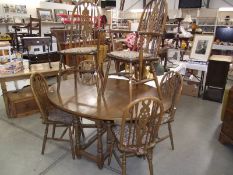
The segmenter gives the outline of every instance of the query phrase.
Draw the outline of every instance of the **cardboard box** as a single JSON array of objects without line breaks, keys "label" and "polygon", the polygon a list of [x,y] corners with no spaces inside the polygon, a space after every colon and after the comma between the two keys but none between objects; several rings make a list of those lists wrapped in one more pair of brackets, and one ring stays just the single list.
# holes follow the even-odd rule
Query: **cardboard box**
[{"label": "cardboard box", "polygon": [[196,97],[198,96],[198,92],[199,86],[198,88],[198,83],[193,82],[191,83],[188,81],[184,81],[183,83],[182,94],[184,95]]}]

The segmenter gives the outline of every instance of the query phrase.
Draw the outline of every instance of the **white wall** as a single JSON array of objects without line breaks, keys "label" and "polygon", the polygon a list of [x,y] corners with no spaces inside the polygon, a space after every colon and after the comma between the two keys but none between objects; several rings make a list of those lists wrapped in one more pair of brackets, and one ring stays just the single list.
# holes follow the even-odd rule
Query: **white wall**
[{"label": "white wall", "polygon": [[[124,10],[128,10],[129,8],[129,10],[132,9],[142,9],[143,7],[143,0],[125,0],[124,9]],[[119,10],[120,8],[120,4],[121,0],[116,0],[116,9]]]},{"label": "white wall", "polygon": [[228,7],[233,7],[233,0],[210,0],[210,4],[209,8],[213,8]]},{"label": "white wall", "polygon": [[[212,8],[217,9],[221,7],[233,7],[233,0],[210,0],[209,8]],[[168,9],[176,9],[178,8],[179,0],[167,0],[168,4]]]}]

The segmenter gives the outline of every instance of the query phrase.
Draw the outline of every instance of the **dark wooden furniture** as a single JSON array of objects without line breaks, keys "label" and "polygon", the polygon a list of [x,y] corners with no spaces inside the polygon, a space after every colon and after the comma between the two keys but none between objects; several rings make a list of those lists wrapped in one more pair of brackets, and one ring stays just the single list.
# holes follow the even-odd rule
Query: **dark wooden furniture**
[{"label": "dark wooden furniture", "polygon": [[219,141],[224,144],[233,144],[233,87],[229,90],[228,98],[225,110],[222,126],[219,138]]},{"label": "dark wooden furniture", "polygon": [[227,80],[228,73],[229,69],[229,66],[232,61],[232,57],[230,56],[213,55],[209,60],[208,70],[207,72],[206,81],[204,89],[204,92],[203,99],[211,100],[219,102],[222,102],[222,99],[226,84]]},{"label": "dark wooden furniture", "polygon": [[[42,123],[46,125],[42,147],[41,155],[42,154],[44,154],[46,143],[48,139],[50,139],[60,141],[69,141],[70,143],[71,148],[72,158],[75,159],[75,153],[72,134],[73,132],[71,128],[72,126],[73,128],[73,115],[71,114],[58,109],[52,106],[47,97],[48,87],[47,83],[45,79],[41,74],[37,73],[33,73],[30,78],[30,82],[32,91],[41,114],[42,122]],[[56,138],[55,135],[56,127],[63,127],[65,128],[65,132],[62,133],[61,137]],[[52,137],[48,137],[48,134],[49,126],[53,126],[53,128]],[[69,140],[62,139],[65,133],[68,128],[69,136]]]},{"label": "dark wooden furniture", "polygon": [[[109,153],[109,149],[111,144],[111,127],[112,121],[117,120],[122,118],[122,112],[125,107],[131,102],[136,99],[144,97],[152,96],[156,96],[156,92],[155,88],[148,86],[144,84],[140,84],[132,88],[131,92],[129,92],[129,84],[127,80],[109,79],[106,88],[105,93],[103,96],[97,93],[96,85],[85,85],[78,81],[77,84],[77,89],[74,88],[74,80],[66,80],[61,83],[60,91],[58,93],[56,85],[54,85],[49,89],[48,96],[49,100],[56,106],[65,111],[70,112],[74,114],[79,117],[83,117],[92,120],[96,121],[97,129],[97,155],[93,155],[87,152],[88,147],[94,140],[90,141],[86,144],[80,142],[79,134],[76,134],[76,153],[78,157],[84,156],[96,162],[99,168],[103,167],[104,160],[108,157]],[[102,138],[103,130],[102,126],[104,122],[107,126],[107,150],[105,154],[103,151],[103,147]]]},{"label": "dark wooden furniture", "polygon": [[[20,47],[22,46],[21,39],[23,37],[31,37],[35,36],[40,37],[41,35],[41,19],[39,18],[34,18],[30,16],[29,23],[27,24],[16,24],[11,27],[15,30],[13,34],[11,35],[13,39],[12,42],[14,51],[15,50],[19,51],[24,48]],[[25,29],[28,31],[24,32],[20,31],[23,29]]]},{"label": "dark wooden furniture", "polygon": [[41,35],[41,18],[35,18],[31,17],[31,14],[30,16],[30,21],[28,25],[28,30],[29,36],[36,36],[40,37]]},{"label": "dark wooden furniture", "polygon": [[177,104],[180,98],[181,93],[183,84],[183,79],[181,75],[177,72],[169,71],[171,72],[168,72],[163,76],[161,81],[160,84],[160,89],[162,97],[162,101],[164,108],[165,115],[162,120],[161,124],[163,125],[167,125],[168,127],[169,134],[160,138],[158,134],[157,143],[162,141],[168,138],[170,138],[172,149],[173,151],[174,149],[174,143],[172,130],[171,123],[175,121],[174,120],[176,109]]},{"label": "dark wooden furniture", "polygon": [[42,62],[38,59],[37,55],[31,54],[30,53],[30,47],[33,46],[43,46],[43,50],[44,52],[47,48],[47,55],[50,68],[52,68],[51,63],[49,51],[50,51],[51,39],[50,37],[23,37],[22,39],[23,49],[24,47],[27,51],[27,55],[29,59],[29,69],[31,68],[31,64],[36,63],[40,63]]},{"label": "dark wooden furniture", "polygon": [[28,115],[39,111],[38,110],[34,97],[30,89],[24,89],[20,90],[18,89],[15,91],[8,91],[7,88],[7,82],[16,81],[18,80],[29,79],[32,73],[37,72],[41,73],[45,76],[56,76],[58,72],[59,67],[59,63],[57,62],[51,62],[53,68],[51,70],[48,64],[49,63],[35,64],[31,65],[31,70],[28,69],[26,65],[23,71],[18,72],[14,74],[0,74],[0,80],[3,97],[5,105],[6,113],[9,118],[16,117],[18,117]]},{"label": "dark wooden furniture", "polygon": [[121,154],[122,159],[121,164],[116,154],[114,154],[118,161],[121,167],[122,171],[121,175],[126,175],[126,158],[133,156],[146,156],[148,161],[150,175],[153,175],[153,165],[152,161],[153,157],[153,149],[156,144],[156,137],[158,133],[159,127],[161,123],[164,111],[162,102],[158,98],[154,97],[147,97],[141,98],[136,100],[132,102],[127,106],[123,112],[123,115],[121,125],[116,125],[112,127],[113,140],[110,151],[109,162],[110,165],[112,155],[114,150],[114,146],[117,147]]}]

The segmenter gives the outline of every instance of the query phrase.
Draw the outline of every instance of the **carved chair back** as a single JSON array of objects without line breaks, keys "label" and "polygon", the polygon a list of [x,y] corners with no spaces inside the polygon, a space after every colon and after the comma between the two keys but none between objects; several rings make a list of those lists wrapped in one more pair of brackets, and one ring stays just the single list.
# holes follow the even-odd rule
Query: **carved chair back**
[{"label": "carved chair back", "polygon": [[92,45],[96,45],[96,44],[98,37],[98,29],[100,29],[100,14],[97,5],[90,0],[84,0],[77,2],[73,10],[71,22],[71,31],[70,44],[72,44],[72,40],[74,40],[77,42],[73,43],[76,46],[74,47],[78,47],[82,46],[83,47]]},{"label": "carved chair back", "polygon": [[47,95],[48,90],[48,86],[46,81],[44,77],[39,73],[33,73],[30,78],[30,82],[32,91],[41,114],[43,122],[45,122],[48,120],[49,108],[52,106],[49,103]]},{"label": "carved chair back", "polygon": [[167,8],[168,8],[166,0],[151,0],[146,6],[141,16],[138,28],[138,34],[136,37],[134,44],[134,49],[139,48],[143,49],[143,51],[152,54],[156,57],[157,57],[158,51],[159,50],[162,39],[162,34],[163,34],[166,22],[168,10]]},{"label": "carved chair back", "polygon": [[164,111],[163,106],[161,102],[158,98],[152,97],[146,97],[144,98],[138,99],[132,102],[128,105],[124,111],[121,125],[120,138],[119,149],[123,151],[126,150],[132,150],[132,152],[137,154],[142,152],[146,153],[147,149],[152,149],[155,145],[155,140],[162,118]]},{"label": "carved chair back", "polygon": [[164,104],[166,104],[168,110],[173,109],[176,105],[180,97],[182,89],[183,83],[183,79],[181,75],[177,72],[172,71],[168,71],[163,77],[160,83],[160,88],[162,100]]}]

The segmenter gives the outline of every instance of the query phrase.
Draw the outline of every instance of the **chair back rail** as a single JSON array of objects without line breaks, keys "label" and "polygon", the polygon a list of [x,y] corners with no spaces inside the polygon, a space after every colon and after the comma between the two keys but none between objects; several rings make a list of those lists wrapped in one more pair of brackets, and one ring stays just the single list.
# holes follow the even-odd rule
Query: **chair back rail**
[{"label": "chair back rail", "polygon": [[73,10],[71,22],[71,29],[70,44],[72,44],[72,40],[76,40],[75,45],[75,47],[95,45],[98,38],[98,31],[100,28],[100,13],[98,8],[96,4],[88,0],[84,0],[82,1],[78,1]]},{"label": "chair back rail", "polygon": [[47,98],[48,87],[47,83],[44,77],[39,73],[33,73],[30,78],[30,81],[32,92],[35,98],[37,104],[39,108],[40,112],[41,113],[43,122],[46,122],[48,119],[49,110],[51,106],[49,103],[48,96]]},{"label": "chair back rail", "polygon": [[169,110],[174,108],[179,100],[179,97],[180,99],[183,83],[183,79],[181,75],[177,72],[172,71],[168,71],[163,77],[160,83],[160,89],[161,95],[163,102],[167,103],[169,107]]},{"label": "chair back rail", "polygon": [[158,98],[152,97],[146,97],[144,98],[138,99],[132,102],[128,105],[124,111],[121,125],[120,138],[119,149],[123,151],[126,150],[131,150],[136,153],[136,154],[141,152],[139,151],[142,150],[146,153],[147,149],[152,149],[155,145],[155,140],[164,112],[163,106],[161,102]]},{"label": "chair back rail", "polygon": [[139,42],[139,47],[145,52],[153,54],[156,58],[161,43],[162,35],[163,34],[166,22],[168,10],[168,6],[166,0],[151,0],[145,7],[141,17],[140,20],[138,28],[138,34],[135,40],[134,47],[137,48]]}]

